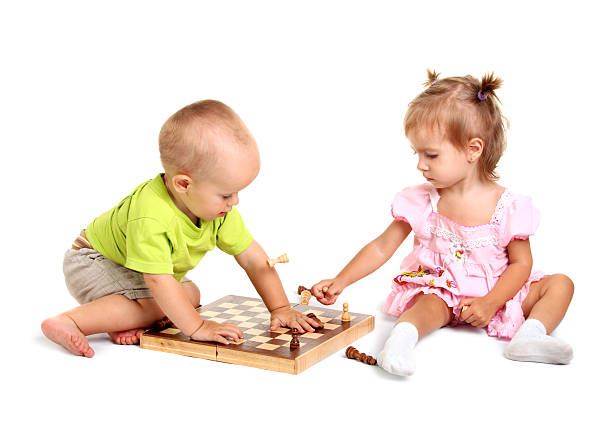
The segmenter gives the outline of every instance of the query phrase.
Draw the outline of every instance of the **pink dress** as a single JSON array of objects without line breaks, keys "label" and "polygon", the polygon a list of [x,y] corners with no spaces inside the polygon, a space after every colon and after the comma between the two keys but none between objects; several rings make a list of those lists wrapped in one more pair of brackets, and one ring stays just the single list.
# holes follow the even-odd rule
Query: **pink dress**
[{"label": "pink dress", "polygon": [[[539,222],[539,213],[529,197],[512,193],[507,190],[503,193],[489,223],[476,226],[463,226],[437,212],[438,191],[429,183],[407,188],[397,194],[392,205],[392,216],[410,224],[415,235],[413,251],[403,260],[400,269],[402,273],[393,280],[391,293],[384,306],[384,312],[397,317],[412,306],[415,296],[420,293],[437,295],[453,310],[455,317],[453,324],[458,324],[460,311],[458,304],[462,298],[485,296],[493,287],[508,265],[507,245],[514,239],[525,239],[534,234]],[[505,304],[493,317],[487,328],[488,335],[508,339],[512,338],[524,321],[521,305],[528,293],[530,284],[541,279],[546,274],[534,270],[525,284],[516,295]]]}]

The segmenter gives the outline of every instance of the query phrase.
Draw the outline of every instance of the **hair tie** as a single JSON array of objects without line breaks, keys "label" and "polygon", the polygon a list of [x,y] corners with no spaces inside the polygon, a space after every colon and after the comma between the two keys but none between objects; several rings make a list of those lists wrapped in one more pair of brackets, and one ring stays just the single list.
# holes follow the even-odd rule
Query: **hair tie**
[{"label": "hair tie", "polygon": [[480,90],[479,90],[477,95],[479,100],[482,101],[486,100],[488,98],[488,94],[486,93],[484,93]]}]

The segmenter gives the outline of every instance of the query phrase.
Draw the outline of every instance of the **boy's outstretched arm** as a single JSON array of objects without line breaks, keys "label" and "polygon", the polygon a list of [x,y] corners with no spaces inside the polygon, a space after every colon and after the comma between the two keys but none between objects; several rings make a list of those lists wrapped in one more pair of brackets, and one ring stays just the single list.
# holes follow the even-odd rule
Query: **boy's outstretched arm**
[{"label": "boy's outstretched arm", "polygon": [[239,327],[233,324],[220,324],[213,321],[209,321],[203,320],[190,302],[179,282],[171,274],[153,274],[143,273],[144,279],[147,286],[151,291],[156,302],[167,317],[186,335],[196,340],[207,340],[219,342],[225,344],[230,344],[226,337],[230,337],[237,341],[244,336]]},{"label": "boy's outstretched arm", "polygon": [[[394,220],[382,234],[362,248],[357,254],[334,279],[329,279],[323,280],[312,287],[311,291],[320,303],[327,305],[334,304],[338,296],[347,286],[357,281],[373,272],[389,260],[401,244],[411,232],[411,227],[408,223],[398,220]],[[328,288],[327,292],[323,292],[324,287]]]},{"label": "boy's outstretched arm", "polygon": [[286,326],[292,328],[297,328],[300,333],[307,331],[313,332],[315,327],[319,327],[316,322],[297,311],[291,308],[289,301],[286,295],[277,271],[267,264],[268,256],[260,245],[254,240],[245,251],[235,256],[236,261],[243,268],[271,314],[271,330],[277,329],[280,326]]}]

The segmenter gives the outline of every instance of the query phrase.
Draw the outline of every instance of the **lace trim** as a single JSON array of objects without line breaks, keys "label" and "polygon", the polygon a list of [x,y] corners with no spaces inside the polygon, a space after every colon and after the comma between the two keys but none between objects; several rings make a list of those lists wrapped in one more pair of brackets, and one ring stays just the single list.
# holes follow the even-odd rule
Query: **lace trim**
[{"label": "lace trim", "polygon": [[[507,189],[505,189],[497,203],[494,211],[488,224],[502,224],[505,215],[504,211],[508,204],[511,203],[514,198],[513,194]],[[432,211],[437,214],[438,214],[452,222],[459,225],[459,224],[439,213],[437,207],[439,199],[439,195],[436,189],[429,183],[429,196],[432,207]],[[478,228],[487,224],[472,226],[465,226],[461,225],[462,227],[467,229],[472,228]]]},{"label": "lace trim", "polygon": [[431,233],[439,237],[443,238],[452,242],[455,247],[468,250],[485,247],[487,246],[498,245],[499,241],[497,237],[493,235],[474,239],[465,239],[445,229],[429,224],[427,224],[427,230]]},{"label": "lace trim", "polygon": [[500,198],[495,209],[490,221],[490,223],[495,224],[501,224],[504,216],[504,212],[506,207],[513,199],[513,195],[506,189]]}]

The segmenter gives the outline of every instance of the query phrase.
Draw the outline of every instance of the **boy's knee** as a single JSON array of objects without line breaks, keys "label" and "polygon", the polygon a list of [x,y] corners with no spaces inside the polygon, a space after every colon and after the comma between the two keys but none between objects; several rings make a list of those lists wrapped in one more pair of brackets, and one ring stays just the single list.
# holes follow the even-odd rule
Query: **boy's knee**
[{"label": "boy's knee", "polygon": [[200,298],[200,293],[199,289],[196,284],[190,281],[188,282],[184,282],[183,285],[186,290],[189,299],[191,304],[195,307],[199,306],[201,297]]}]

